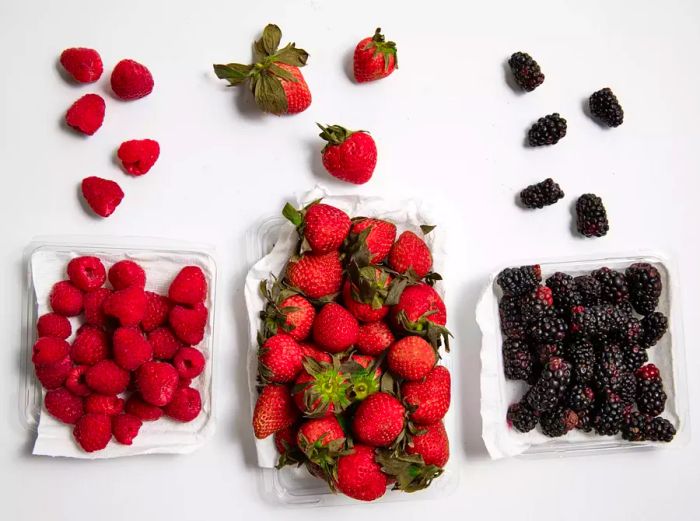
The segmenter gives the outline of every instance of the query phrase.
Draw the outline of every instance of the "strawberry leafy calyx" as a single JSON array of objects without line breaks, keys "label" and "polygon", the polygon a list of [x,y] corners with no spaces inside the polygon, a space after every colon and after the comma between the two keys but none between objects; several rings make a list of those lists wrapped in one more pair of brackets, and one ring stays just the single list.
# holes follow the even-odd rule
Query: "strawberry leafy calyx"
[{"label": "strawberry leafy calyx", "polygon": [[377,451],[375,458],[382,468],[383,472],[395,478],[394,490],[401,490],[407,492],[413,492],[427,488],[431,484],[432,480],[438,477],[443,473],[443,469],[434,465],[426,465],[420,455],[410,455],[398,450],[392,450],[382,449]]},{"label": "strawberry leafy calyx", "polygon": [[339,125],[330,125],[324,126],[317,122],[317,126],[322,130],[319,136],[327,142],[322,152],[326,150],[328,147],[341,145],[355,133],[360,132],[368,133],[363,130],[359,130],[353,131]]},{"label": "strawberry leafy calyx", "polygon": [[394,56],[394,64],[395,68],[398,68],[398,60],[396,43],[392,41],[386,41],[384,36],[381,32],[381,28],[377,28],[371,40],[364,47],[365,50],[373,50],[375,55],[380,54],[383,56],[384,62],[384,68],[385,72],[388,71],[390,64],[390,57]]},{"label": "strawberry leafy calyx", "polygon": [[423,337],[436,349],[436,353],[444,343],[446,353],[450,351],[449,338],[453,336],[451,332],[445,327],[434,322],[429,318],[438,311],[434,310],[428,311],[414,321],[409,320],[404,310],[400,310],[396,316],[396,320],[403,330],[409,334]]},{"label": "strawberry leafy calyx", "polygon": [[305,370],[314,380],[294,385],[293,393],[303,392],[303,401],[307,417],[322,417],[326,415],[331,404],[336,415],[350,406],[351,400],[349,396],[351,384],[349,375],[343,371],[339,360],[334,356],[332,363],[319,362],[310,357],[304,357],[302,364]]}]

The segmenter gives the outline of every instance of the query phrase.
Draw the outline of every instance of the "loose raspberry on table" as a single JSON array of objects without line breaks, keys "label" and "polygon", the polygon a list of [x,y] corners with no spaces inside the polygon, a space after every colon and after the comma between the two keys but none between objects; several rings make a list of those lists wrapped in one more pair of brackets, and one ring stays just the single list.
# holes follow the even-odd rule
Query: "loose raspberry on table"
[{"label": "loose raspberry on table", "polygon": [[110,80],[112,89],[117,97],[123,100],[133,100],[141,98],[151,93],[154,86],[154,80],[149,70],[143,65],[131,59],[124,59],[117,64],[112,72]]},{"label": "loose raspberry on table", "polygon": [[124,194],[121,188],[116,182],[94,176],[84,178],[81,184],[81,188],[82,194],[89,207],[98,215],[102,217],[107,217],[111,215],[123,200]]},{"label": "loose raspberry on table", "polygon": [[92,135],[101,127],[104,120],[105,112],[105,102],[103,98],[96,94],[86,94],[73,103],[66,113],[65,120],[67,125],[80,132],[87,135]]},{"label": "loose raspberry on table", "polygon": [[156,162],[160,153],[160,147],[157,141],[149,139],[133,140],[123,142],[119,148],[117,154],[126,173],[135,176],[140,176],[146,174]]},{"label": "loose raspberry on table", "polygon": [[63,67],[70,76],[79,83],[92,83],[98,80],[101,76],[103,72],[103,63],[99,54],[96,50],[89,48],[68,48],[61,53],[60,62]]}]

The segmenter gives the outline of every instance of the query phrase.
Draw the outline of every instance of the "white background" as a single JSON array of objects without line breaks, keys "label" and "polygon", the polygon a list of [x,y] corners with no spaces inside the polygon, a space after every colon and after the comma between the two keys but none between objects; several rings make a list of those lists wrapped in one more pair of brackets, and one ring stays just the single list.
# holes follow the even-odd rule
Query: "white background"
[{"label": "white background", "polygon": [[[489,461],[480,438],[478,332],[472,315],[477,296],[489,272],[513,261],[656,248],[676,254],[684,284],[679,299],[684,310],[692,422],[697,432],[700,397],[698,341],[698,232],[700,77],[700,4],[693,2],[462,2],[292,1],[122,2],[3,2],[0,6],[0,166],[3,182],[0,192],[0,305],[1,489],[3,519],[232,519],[242,517],[308,519],[308,510],[282,511],[263,502],[258,491],[244,365],[247,338],[242,309],[246,234],[262,216],[278,212],[287,198],[320,182],[336,192],[423,197],[438,207],[451,242],[446,275],[450,318],[462,378],[456,394],[461,436],[452,440],[453,457],[462,467],[460,487],[449,499],[318,511],[312,514],[347,520],[357,515],[479,519],[661,519],[670,514],[681,520],[697,516],[700,449],[697,441],[682,449],[561,459]],[[23,247],[37,234],[143,235],[210,242],[217,247],[220,272],[216,380],[218,432],[210,444],[189,457],[150,457],[90,462],[31,457],[32,435],[22,427],[17,415]],[[257,114],[246,91],[228,88],[212,74],[211,63],[249,60],[251,42],[268,21],[283,27],[283,42],[294,40],[311,55],[304,73],[315,97],[309,111],[283,118]],[[331,181],[320,168],[316,120],[370,130],[378,143],[379,160],[374,179],[359,189]],[[388,79],[369,85],[355,85],[347,78],[348,62],[355,44],[379,24],[398,45],[401,69]],[[156,81],[154,93],[138,102],[123,103],[109,95],[108,75],[115,62],[128,56],[148,65]],[[570,204],[584,191],[602,195],[610,214],[611,232],[604,239],[584,240],[570,234]],[[111,218],[99,221],[85,212],[76,196],[80,179],[91,174],[118,180],[127,195]],[[91,46],[100,51],[107,71],[96,85],[77,87],[65,82],[56,67],[60,51],[71,46]],[[89,139],[67,130],[60,123],[67,106],[86,92],[100,92],[108,103],[104,126]],[[124,139],[157,138],[163,153],[153,170],[143,178],[127,178],[113,162],[114,151]],[[548,78],[534,93],[517,94],[506,84],[504,62],[517,49],[532,53]],[[625,107],[624,126],[604,131],[581,110],[590,92],[610,85]],[[519,188],[548,176],[557,178],[568,197],[544,211],[524,212],[513,204]],[[555,147],[528,149],[523,146],[526,129],[538,117],[557,110],[569,121],[569,135]]]}]

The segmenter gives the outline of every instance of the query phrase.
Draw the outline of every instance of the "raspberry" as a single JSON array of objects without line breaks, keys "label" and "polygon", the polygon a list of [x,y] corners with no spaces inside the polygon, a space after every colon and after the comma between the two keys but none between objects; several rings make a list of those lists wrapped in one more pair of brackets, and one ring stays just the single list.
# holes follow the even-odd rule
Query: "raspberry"
[{"label": "raspberry", "polygon": [[145,315],[146,301],[145,291],[137,286],[133,286],[121,290],[115,291],[108,297],[104,300],[103,309],[105,314],[117,318],[121,326],[137,326],[141,321]]},{"label": "raspberry", "polygon": [[63,385],[67,378],[72,368],[72,364],[69,357],[68,356],[56,363],[48,365],[35,367],[35,373],[37,378],[45,389],[50,390],[55,389]]},{"label": "raspberry", "polygon": [[133,140],[123,142],[120,146],[117,154],[122,163],[124,170],[129,174],[135,176],[140,176],[146,174],[156,162],[159,156],[160,148],[157,141],[149,139]]},{"label": "raspberry", "polygon": [[163,406],[169,403],[178,387],[179,376],[177,371],[171,364],[164,362],[149,361],[143,364],[136,372],[136,385],[144,401],[152,405]]},{"label": "raspberry", "polygon": [[88,369],[85,378],[87,385],[94,391],[100,394],[109,395],[116,395],[125,391],[129,383],[129,373],[119,367],[116,363],[111,360],[103,360]]},{"label": "raspberry", "polygon": [[165,414],[174,419],[181,422],[188,422],[193,420],[198,416],[201,409],[201,397],[198,390],[188,387],[177,389],[172,399],[165,407]]},{"label": "raspberry", "polygon": [[86,413],[94,413],[110,415],[120,414],[124,408],[124,400],[116,396],[110,395],[92,394],[86,398],[84,404]]},{"label": "raspberry", "polygon": [[112,292],[109,288],[99,288],[84,295],[84,316],[86,324],[101,327],[106,327],[108,324],[108,320],[103,311],[103,303]]},{"label": "raspberry", "polygon": [[178,388],[190,387],[192,382],[192,378],[188,378],[180,376],[178,382]]},{"label": "raspberry", "polygon": [[74,363],[87,365],[91,366],[107,358],[109,351],[108,339],[104,331],[94,326],[84,325],[79,331],[71,347],[70,356]]},{"label": "raspberry", "polygon": [[109,270],[108,277],[110,283],[115,290],[122,290],[134,286],[143,289],[146,283],[146,274],[142,267],[135,262],[130,260],[117,261]]},{"label": "raspberry", "polygon": [[67,317],[72,316],[76,316],[80,314],[83,308],[83,296],[79,289],[74,286],[70,281],[60,281],[54,285],[49,297],[49,303],[54,312]]},{"label": "raspberry", "polygon": [[39,337],[53,337],[63,339],[67,339],[71,335],[72,329],[70,322],[66,317],[55,313],[48,313],[41,316],[37,321],[37,332]]},{"label": "raspberry", "polygon": [[201,374],[205,365],[205,361],[204,357],[200,351],[191,347],[183,347],[174,355],[173,363],[181,378],[187,378],[191,379],[195,378]]},{"label": "raspberry", "polygon": [[121,367],[126,370],[131,371],[135,370],[145,362],[151,359],[153,355],[153,349],[150,343],[146,339],[138,328],[134,327],[122,327],[115,330],[113,337],[113,354],[115,362]]},{"label": "raspberry", "polygon": [[119,414],[112,417],[112,433],[117,441],[118,442],[125,445],[131,445],[135,437],[137,436],[142,425],[142,421],[137,416],[130,414]]},{"label": "raspberry", "polygon": [[124,196],[124,193],[116,182],[93,176],[83,179],[81,186],[83,196],[90,208],[98,215],[102,217],[106,217],[110,216],[121,202]]},{"label": "raspberry", "polygon": [[199,303],[192,308],[188,308],[180,305],[174,306],[169,315],[169,323],[177,338],[186,344],[191,345],[195,345],[202,341],[208,316],[208,311],[204,304]]},{"label": "raspberry", "polygon": [[73,431],[74,437],[80,446],[87,452],[93,452],[105,448],[109,442],[112,436],[111,419],[108,415],[89,413],[81,417],[77,422]]},{"label": "raspberry", "polygon": [[64,383],[65,387],[73,394],[81,397],[85,397],[91,394],[91,390],[86,383],[85,376],[89,367],[85,365],[78,365],[71,368]]},{"label": "raspberry", "polygon": [[138,395],[134,394],[126,401],[125,408],[125,412],[135,416],[144,421],[156,421],[163,415],[163,411],[158,407],[144,402]]},{"label": "raspberry", "polygon": [[97,81],[101,76],[103,72],[103,64],[100,55],[96,50],[88,48],[70,48],[63,51],[60,57],[60,63],[73,79],[81,83],[91,83]]},{"label": "raspberry", "polygon": [[151,93],[153,89],[154,83],[151,73],[145,66],[131,59],[126,59],[120,61],[115,67],[111,75],[111,87],[117,97],[123,100],[133,100],[141,98]]},{"label": "raspberry", "polygon": [[79,397],[74,395],[62,386],[58,388],[47,392],[44,399],[44,404],[48,412],[55,418],[64,423],[71,424],[75,424],[84,413],[83,400]]},{"label": "raspberry", "polygon": [[206,297],[207,287],[207,283],[204,274],[200,268],[196,266],[185,266],[177,275],[169,287],[169,297],[174,303],[193,306],[204,301]]},{"label": "raspberry", "polygon": [[103,98],[96,94],[86,94],[73,103],[66,113],[65,120],[67,125],[84,134],[88,135],[92,135],[101,127],[104,120],[105,110],[105,102]]},{"label": "raspberry", "polygon": [[141,323],[142,329],[146,332],[150,332],[163,325],[166,321],[171,308],[171,304],[168,298],[153,292],[145,291],[146,299],[146,304],[145,313]]},{"label": "raspberry", "polygon": [[37,366],[45,366],[57,363],[64,359],[68,355],[69,349],[69,345],[65,340],[53,337],[42,337],[37,340],[32,349],[32,362]]},{"label": "raspberry", "polygon": [[165,327],[161,327],[154,330],[148,334],[148,342],[152,345],[154,358],[162,360],[168,360],[172,359],[180,348],[184,346],[184,344],[178,340],[170,330]]},{"label": "raspberry", "polygon": [[67,266],[67,273],[70,280],[76,287],[83,291],[90,291],[98,288],[103,285],[106,279],[106,272],[104,267],[99,258],[91,256],[83,256],[72,259]]}]

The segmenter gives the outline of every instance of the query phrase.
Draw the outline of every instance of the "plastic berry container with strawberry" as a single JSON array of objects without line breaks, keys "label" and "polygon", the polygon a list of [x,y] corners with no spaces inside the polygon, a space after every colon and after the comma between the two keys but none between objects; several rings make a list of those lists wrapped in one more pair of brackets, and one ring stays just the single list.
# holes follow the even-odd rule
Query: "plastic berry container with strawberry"
[{"label": "plastic berry container with strawberry", "polygon": [[27,277],[23,323],[24,360],[21,380],[20,409],[23,421],[35,438],[32,454],[94,459],[158,453],[190,453],[204,444],[214,431],[212,400],[215,300],[217,266],[210,247],[152,239],[89,237],[51,237],[35,239],[25,250]]}]

